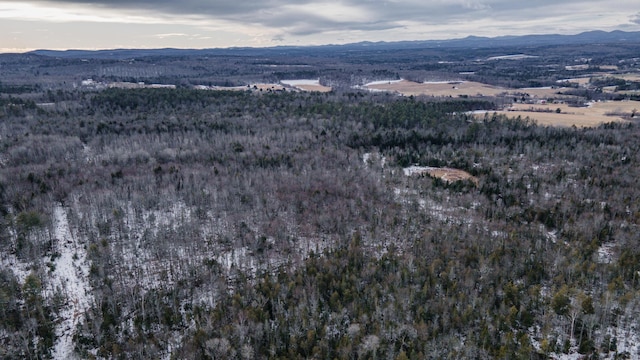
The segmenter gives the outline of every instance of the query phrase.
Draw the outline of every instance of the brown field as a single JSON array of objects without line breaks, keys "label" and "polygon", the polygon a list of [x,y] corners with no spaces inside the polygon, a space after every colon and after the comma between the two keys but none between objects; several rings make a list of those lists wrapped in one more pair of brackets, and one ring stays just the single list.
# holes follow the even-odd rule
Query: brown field
[{"label": "brown field", "polygon": [[[596,73],[593,73],[586,77],[566,79],[565,82],[576,83],[582,86],[586,86],[590,83],[591,79],[600,79],[608,77],[612,77],[622,79],[629,81],[640,81],[640,73],[613,74],[606,72],[600,72]],[[616,70],[614,66],[600,66],[601,69],[606,70]],[[603,90],[614,93],[616,86],[609,87],[603,88]],[[623,91],[619,93],[624,93]]]},{"label": "brown field", "polygon": [[570,89],[565,87],[553,88],[534,88],[512,89],[494,86],[476,82],[465,81],[437,82],[433,82],[419,83],[406,80],[396,81],[397,82],[377,83],[364,86],[371,90],[395,92],[407,96],[415,95],[413,96],[423,95],[441,97],[476,96],[494,96],[502,94],[519,94],[526,93],[535,98],[563,97],[557,93]]},{"label": "brown field", "polygon": [[558,94],[571,89],[566,87],[548,88],[530,88],[514,89],[510,89],[509,92],[515,94],[525,93],[529,94],[533,98],[543,99],[556,98],[564,98],[575,97],[570,95],[564,95]]},{"label": "brown field", "polygon": [[625,80],[632,81],[640,81],[640,74],[638,73],[628,73],[626,74],[612,74],[611,76],[617,77]]},{"label": "brown field", "polygon": [[333,89],[327,86],[321,85],[319,79],[293,79],[291,80],[281,80],[281,83],[292,88],[302,91],[315,92],[329,92]]},{"label": "brown field", "polygon": [[596,73],[592,74],[587,78],[586,79],[588,80],[592,78],[603,78],[610,77],[617,78],[629,81],[640,81],[640,73],[635,73],[615,74],[604,72],[600,72],[602,73]]},{"label": "brown field", "polygon": [[459,169],[449,168],[426,167],[416,166],[412,166],[404,169],[405,175],[409,176],[415,174],[427,174],[432,177],[439,178],[448,183],[465,180],[469,180],[473,182],[478,187],[478,179],[467,172]]},{"label": "brown field", "polygon": [[586,85],[590,83],[591,77],[584,77],[582,78],[578,78],[566,79],[567,82],[574,83],[581,85]]},{"label": "brown field", "polygon": [[457,181],[468,180],[472,181],[478,187],[478,179],[465,171],[459,169],[447,168],[435,168],[428,171],[428,174],[433,177],[442,179],[444,181],[449,183]]},{"label": "brown field", "polygon": [[396,92],[406,96],[420,96],[418,95],[455,97],[460,96],[492,96],[504,93],[507,89],[497,87],[475,82],[460,82],[454,81],[450,82],[426,83],[419,83],[406,80],[402,80],[397,82],[379,83],[368,85],[365,87],[372,90]]},{"label": "brown field", "polygon": [[[636,101],[626,101],[622,102],[597,102],[588,107],[580,108],[572,107],[562,104],[534,105],[526,104],[515,104],[508,110],[496,112],[511,117],[521,116],[523,118],[528,117],[534,120],[540,125],[561,126],[593,127],[607,122],[618,121],[626,121],[624,115],[628,116],[635,110],[640,111],[640,102]],[[556,109],[560,109],[561,113],[556,113]]]},{"label": "brown field", "polygon": [[332,91],[332,88],[330,87],[325,86],[317,84],[303,84],[305,85],[300,84],[302,85],[297,85],[294,87],[302,91],[317,92],[328,92]]},{"label": "brown field", "polygon": [[636,95],[636,96],[640,95],[640,90],[629,90],[627,91],[619,91],[615,92],[618,94],[631,95]]}]

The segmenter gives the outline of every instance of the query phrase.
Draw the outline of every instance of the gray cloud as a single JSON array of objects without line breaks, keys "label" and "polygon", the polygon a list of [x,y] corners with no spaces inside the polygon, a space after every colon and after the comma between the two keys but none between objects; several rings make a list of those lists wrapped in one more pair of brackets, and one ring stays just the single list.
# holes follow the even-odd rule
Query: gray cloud
[{"label": "gray cloud", "polygon": [[[167,14],[200,16],[214,20],[219,19],[257,24],[278,28],[291,28],[298,34],[326,31],[327,28],[366,31],[396,28],[400,22],[414,22],[428,24],[443,24],[458,21],[506,16],[521,18],[525,20],[561,14],[564,8],[574,11],[582,4],[586,8],[602,2],[598,0],[566,0],[561,2],[548,0],[529,1],[525,2],[509,0],[460,0],[442,1],[398,0],[394,1],[346,0],[339,2],[318,1],[270,0],[255,1],[187,0],[178,1],[172,0],[41,0],[40,3],[74,5],[92,5],[104,8],[116,8],[155,12]],[[367,19],[350,20],[344,17],[334,18],[325,14],[310,14],[304,11],[305,6],[312,6],[324,3],[328,9],[334,4],[351,9],[355,18],[360,14],[367,14]],[[627,3],[633,9],[633,1],[616,1],[620,3]],[[291,26],[292,22],[298,25]]]},{"label": "gray cloud", "polygon": [[[34,4],[98,15],[106,22],[133,24],[147,24],[147,29],[158,26],[173,26],[171,30],[162,29],[149,36],[166,43],[182,45],[179,40],[189,38],[174,36],[179,33],[192,35],[204,33],[203,40],[212,40],[199,46],[240,44],[299,43],[326,43],[335,41],[386,40],[402,40],[459,37],[470,35],[514,35],[528,33],[574,32],[597,29],[610,30],[616,28],[635,29],[640,23],[640,4],[635,0],[610,0],[606,2],[599,0],[545,0],[525,1],[503,0],[266,0],[259,1],[223,0],[26,0],[22,4]],[[16,0],[0,0],[0,6],[14,4]]]}]

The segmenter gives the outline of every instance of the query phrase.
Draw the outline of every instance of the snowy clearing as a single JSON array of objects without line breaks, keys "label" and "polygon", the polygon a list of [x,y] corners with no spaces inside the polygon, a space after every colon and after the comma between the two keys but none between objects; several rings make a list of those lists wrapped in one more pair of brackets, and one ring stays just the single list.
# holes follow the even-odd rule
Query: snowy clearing
[{"label": "snowy clearing", "polygon": [[320,85],[319,79],[296,79],[292,80],[281,80],[280,82],[283,84],[291,86],[306,85]]},{"label": "snowy clearing", "polygon": [[470,174],[462,170],[450,168],[443,168],[424,166],[418,166],[414,165],[403,169],[405,176],[409,176],[427,174],[432,177],[439,178],[448,183],[465,180],[470,180],[478,186],[478,179]]},{"label": "snowy clearing", "polygon": [[302,91],[330,92],[333,88],[320,84],[320,79],[294,79],[292,80],[281,80],[280,82],[285,85],[290,86]]},{"label": "snowy clearing", "polygon": [[370,82],[363,85],[365,87],[377,85],[392,84],[398,83],[404,81],[404,79],[401,79],[397,80],[383,80]]},{"label": "snowy clearing", "polygon": [[74,358],[73,332],[92,302],[90,285],[88,279],[89,269],[86,260],[86,251],[76,237],[72,235],[65,210],[62,206],[56,206],[54,210],[54,237],[57,242],[57,249],[60,255],[54,261],[55,269],[52,274],[52,290],[61,290],[67,299],[67,303],[60,313],[60,319],[56,329],[57,340],[54,346],[53,353],[53,359],[69,359]]}]

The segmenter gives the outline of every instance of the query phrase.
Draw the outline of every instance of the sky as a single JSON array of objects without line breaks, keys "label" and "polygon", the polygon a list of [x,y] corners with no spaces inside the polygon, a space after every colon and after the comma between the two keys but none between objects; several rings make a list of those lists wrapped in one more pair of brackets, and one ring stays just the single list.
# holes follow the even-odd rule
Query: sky
[{"label": "sky", "polygon": [[390,0],[386,1],[364,0],[324,1],[294,0],[265,0],[255,1],[233,0],[45,0],[0,1],[0,52],[22,52],[38,49],[104,49],[127,48],[190,48],[263,47],[283,45],[307,45],[340,44],[366,41],[431,40],[462,38],[470,35],[491,37],[506,35],[542,34],[573,34],[593,30],[606,30],[640,31],[640,0]]}]

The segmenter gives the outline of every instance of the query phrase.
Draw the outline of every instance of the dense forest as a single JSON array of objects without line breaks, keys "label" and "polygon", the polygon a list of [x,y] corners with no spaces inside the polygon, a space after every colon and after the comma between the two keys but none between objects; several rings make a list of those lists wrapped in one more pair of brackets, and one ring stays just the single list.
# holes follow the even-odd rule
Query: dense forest
[{"label": "dense forest", "polygon": [[[472,115],[473,110],[493,110],[497,106],[488,99],[432,99],[350,91],[323,93],[255,93],[240,91],[204,91],[180,89],[110,89],[92,92],[62,90],[17,98],[10,91],[0,99],[0,253],[0,358],[51,358],[64,332],[80,358],[146,359],[151,358],[200,359],[424,359],[457,358],[543,359],[570,353],[592,358],[637,358],[640,275],[639,221],[640,129],[635,122],[611,123],[595,128],[542,127],[530,119]],[[467,171],[478,180],[450,182],[424,175],[406,176],[402,169],[412,165],[453,168]],[[87,277],[80,297],[74,285],[54,280],[69,251],[75,271]],[[83,312],[73,315],[72,328],[60,332],[61,317],[70,304]],[[49,100],[57,106],[35,105]]]},{"label": "dense forest", "polygon": [[[102,52],[39,52],[0,55],[0,359],[563,359],[631,359],[640,357],[639,303],[640,277],[639,126],[632,100],[639,98],[637,41],[545,40],[525,37],[517,39],[469,39],[439,43],[379,43],[303,48],[180,50],[125,50]],[[508,106],[550,104],[549,112],[577,114],[598,101],[613,101],[607,110],[612,122],[595,127],[547,127],[528,117],[509,117]],[[403,80],[446,84],[449,89],[467,81],[502,87],[505,92],[495,95],[403,96],[399,93],[369,92],[367,82]],[[292,87],[275,90],[289,79],[311,79],[332,91],[323,93],[304,92]],[[467,174],[456,179],[437,174]]]}]

